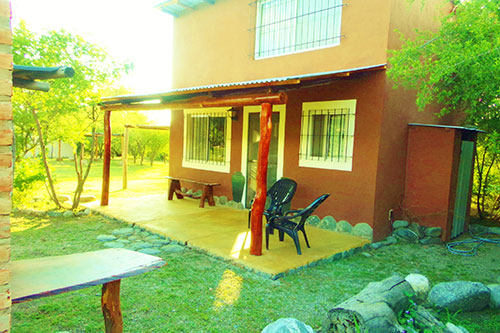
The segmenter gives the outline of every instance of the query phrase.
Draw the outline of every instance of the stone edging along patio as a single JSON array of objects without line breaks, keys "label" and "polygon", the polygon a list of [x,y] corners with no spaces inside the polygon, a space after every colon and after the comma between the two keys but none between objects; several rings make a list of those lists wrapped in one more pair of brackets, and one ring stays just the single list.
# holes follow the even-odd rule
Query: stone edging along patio
[{"label": "stone edging along patio", "polygon": [[[187,248],[224,262],[229,263],[253,273],[261,277],[275,280],[296,272],[308,267],[313,267],[323,263],[331,262],[349,257],[362,251],[369,249],[371,244],[368,243],[363,246],[349,249],[349,250],[337,253],[329,257],[323,258],[289,270],[274,275],[245,265],[240,262],[212,253],[208,250],[185,242],[181,242],[155,233],[139,226],[134,223],[130,223],[121,219],[111,216],[99,211],[92,209],[92,213],[100,215],[112,220],[128,225],[128,227],[113,230],[112,235],[99,235],[98,240],[102,242],[104,247],[115,247],[126,248],[147,254],[156,255],[163,253],[168,253],[181,252]],[[145,237],[138,237],[137,242],[128,242],[124,239],[119,237],[126,237],[130,238],[141,234]],[[144,245],[150,237],[151,245]]]}]

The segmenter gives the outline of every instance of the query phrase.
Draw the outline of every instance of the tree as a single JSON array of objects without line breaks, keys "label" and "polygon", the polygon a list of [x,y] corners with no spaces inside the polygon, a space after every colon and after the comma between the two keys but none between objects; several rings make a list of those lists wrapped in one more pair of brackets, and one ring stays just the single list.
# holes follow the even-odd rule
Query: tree
[{"label": "tree", "polygon": [[471,0],[467,1],[455,1],[456,6],[450,14],[442,18],[440,28],[437,32],[417,31],[416,38],[412,40],[402,37],[404,47],[390,52],[388,76],[395,82],[395,87],[402,86],[417,91],[417,106],[421,110],[431,103],[443,106],[438,115],[442,116],[451,113],[464,114],[463,125],[476,127],[487,132],[486,137],[479,140],[475,164],[476,180],[474,188],[475,200],[479,216],[485,219],[487,207],[499,209],[499,186],[494,186],[494,179],[498,179],[498,153],[500,149],[500,143],[497,139],[500,133],[500,109],[499,105],[500,85],[500,9],[498,0]]},{"label": "tree", "polygon": [[167,154],[168,150],[169,140],[169,131],[157,130],[142,130],[145,131],[147,151],[148,156],[150,161],[150,165],[152,166],[155,159],[159,156],[163,154]]},{"label": "tree", "polygon": [[[100,118],[100,113],[96,111],[96,106],[100,99],[100,89],[107,86],[122,73],[128,69],[128,65],[119,65],[109,60],[105,51],[100,48],[85,41],[79,36],[73,35],[65,31],[52,31],[39,35],[33,33],[27,28],[25,23],[21,22],[20,26],[14,30],[13,39],[13,51],[14,63],[21,65],[52,67],[64,65],[72,67],[75,71],[74,77],[67,79],[58,79],[51,82],[51,90],[47,93],[16,89],[12,99],[13,103],[16,138],[20,143],[16,152],[18,157],[22,156],[35,145],[39,146],[46,174],[46,178],[49,195],[58,208],[62,207],[57,197],[52,176],[46,154],[46,144],[59,140],[72,144],[74,148],[75,168],[78,180],[73,203],[73,209],[78,205],[81,193],[92,163],[93,153],[85,171],[82,162],[83,154],[77,154],[77,147],[81,146],[85,139],[84,135],[90,131],[95,134],[96,126]],[[37,136],[30,135],[35,128]],[[95,135],[93,135],[93,146],[95,145]]]}]

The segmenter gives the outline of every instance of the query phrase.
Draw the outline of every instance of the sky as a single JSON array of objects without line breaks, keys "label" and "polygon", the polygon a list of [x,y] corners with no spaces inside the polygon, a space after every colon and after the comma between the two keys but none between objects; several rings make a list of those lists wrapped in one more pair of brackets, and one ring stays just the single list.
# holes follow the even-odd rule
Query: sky
[{"label": "sky", "polygon": [[[12,24],[13,28],[19,25],[20,20],[24,20],[31,31],[42,33],[46,31],[63,29],[71,33],[80,35],[87,41],[104,48],[112,60],[133,63],[134,67],[128,75],[124,76],[118,84],[130,88],[134,94],[154,93],[167,91],[171,88],[172,44],[173,18],[169,15],[154,7],[163,0],[11,0],[12,16]],[[150,112],[146,114],[153,120],[159,123],[169,122],[169,112]]]}]

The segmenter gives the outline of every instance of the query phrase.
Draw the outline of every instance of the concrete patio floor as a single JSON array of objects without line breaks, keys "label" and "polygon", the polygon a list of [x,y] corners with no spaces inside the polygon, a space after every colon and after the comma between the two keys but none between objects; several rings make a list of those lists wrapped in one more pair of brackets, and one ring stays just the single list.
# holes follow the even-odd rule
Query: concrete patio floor
[{"label": "concrete patio floor", "polygon": [[165,236],[194,248],[205,251],[214,256],[228,260],[252,270],[263,272],[275,277],[290,270],[309,265],[314,262],[341,254],[369,243],[367,239],[334,232],[307,225],[306,230],[311,248],[306,247],[304,239],[300,236],[302,255],[297,255],[295,247],[291,238],[285,235],[285,242],[279,242],[277,231],[270,239],[269,250],[265,249],[265,235],[263,231],[263,256],[254,256],[249,254],[250,240],[250,231],[247,227],[248,211],[235,209],[224,206],[217,206],[211,207],[207,205],[203,208],[198,208],[199,200],[187,198],[180,200],[176,199],[168,201],[165,193],[131,198],[110,199],[109,206],[102,207],[95,204],[91,208],[106,216],[112,217],[128,223],[138,225],[150,231]]}]

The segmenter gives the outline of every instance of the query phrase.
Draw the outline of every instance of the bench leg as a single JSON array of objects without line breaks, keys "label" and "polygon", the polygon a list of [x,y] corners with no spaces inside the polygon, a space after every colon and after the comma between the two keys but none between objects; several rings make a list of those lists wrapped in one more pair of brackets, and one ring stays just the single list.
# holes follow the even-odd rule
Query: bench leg
[{"label": "bench leg", "polygon": [[203,189],[202,195],[200,200],[200,204],[199,206],[200,208],[204,208],[205,200],[207,200],[210,207],[211,206],[215,206],[215,202],[213,196],[213,187],[208,185],[205,185]]},{"label": "bench leg", "polygon": [[123,333],[123,322],[122,315],[120,307],[120,280],[116,280],[111,282],[105,283],[102,288],[101,304],[105,325],[105,333]]},{"label": "bench leg", "polygon": [[184,197],[180,194],[181,192],[180,181],[178,180],[173,179],[170,184],[168,198],[168,200],[172,200],[175,192],[177,199],[181,199]]}]

